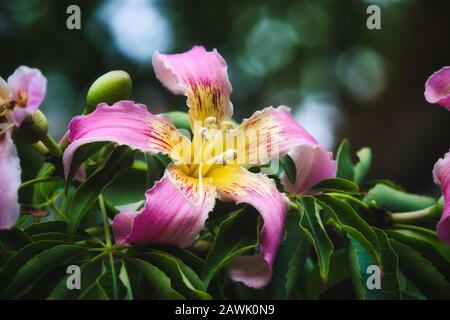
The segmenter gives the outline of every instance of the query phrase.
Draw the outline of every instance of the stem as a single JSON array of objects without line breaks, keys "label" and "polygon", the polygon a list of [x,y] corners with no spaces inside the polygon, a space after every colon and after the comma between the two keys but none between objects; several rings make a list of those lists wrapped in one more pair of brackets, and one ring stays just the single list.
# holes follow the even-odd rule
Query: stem
[{"label": "stem", "polygon": [[114,300],[118,300],[118,289],[115,269],[114,260],[112,249],[112,243],[109,225],[108,214],[107,216],[104,200],[102,195],[101,194],[98,198],[100,209],[102,216],[103,220],[105,237],[106,243],[106,250],[108,254],[111,267],[111,271],[113,275],[112,278],[113,292],[114,296]]},{"label": "stem", "polygon": [[41,141],[47,147],[49,151],[53,156],[60,157],[62,156],[62,151],[58,144],[57,143],[49,133],[47,133]]},{"label": "stem", "polygon": [[57,181],[61,179],[57,177],[41,177],[43,178],[38,178],[32,179],[22,183],[19,187],[19,189],[21,189],[29,186],[35,184],[44,182]]},{"label": "stem", "polygon": [[389,213],[390,220],[394,223],[411,223],[429,216],[431,216],[436,212],[436,208],[437,210],[440,205],[438,202],[438,204],[419,210],[407,212],[397,213]]},{"label": "stem", "polygon": [[33,144],[32,147],[38,152],[43,155],[47,155],[49,152],[49,151],[45,145],[40,141],[38,142]]}]

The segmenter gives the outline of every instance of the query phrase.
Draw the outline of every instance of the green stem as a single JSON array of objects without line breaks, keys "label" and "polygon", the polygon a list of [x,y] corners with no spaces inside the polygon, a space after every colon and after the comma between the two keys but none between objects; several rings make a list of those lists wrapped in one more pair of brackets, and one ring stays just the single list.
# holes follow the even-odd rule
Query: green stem
[{"label": "green stem", "polygon": [[49,151],[53,156],[60,157],[62,156],[62,151],[59,145],[58,144],[48,132],[41,141],[47,147]]},{"label": "green stem", "polygon": [[40,141],[38,142],[33,144],[32,147],[38,152],[43,155],[47,155],[49,152],[49,151],[45,145]]},{"label": "green stem", "polygon": [[57,177],[41,177],[43,178],[38,178],[32,179],[22,183],[19,187],[19,189],[21,189],[30,186],[34,184],[45,182],[56,181],[60,180],[61,179]]},{"label": "green stem", "polygon": [[118,300],[118,288],[115,269],[113,253],[112,248],[113,248],[112,243],[109,222],[108,217],[105,206],[105,203],[102,195],[101,194],[98,198],[100,209],[102,215],[104,227],[105,238],[106,244],[106,250],[108,254],[111,267],[112,277],[113,292],[114,296],[114,300]]},{"label": "green stem", "polygon": [[435,215],[437,213],[439,214],[442,210],[442,205],[439,201],[438,203],[429,207],[419,210],[407,212],[395,213],[389,213],[390,220],[394,223],[404,223],[402,224],[412,223],[427,217]]}]

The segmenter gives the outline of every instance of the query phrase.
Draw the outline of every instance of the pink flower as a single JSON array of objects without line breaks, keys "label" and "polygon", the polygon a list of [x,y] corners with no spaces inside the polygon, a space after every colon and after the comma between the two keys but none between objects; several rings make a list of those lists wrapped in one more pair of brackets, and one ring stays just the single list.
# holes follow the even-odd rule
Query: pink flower
[{"label": "pink flower", "polygon": [[8,83],[0,76],[0,196],[0,229],[7,229],[12,227],[16,221],[19,215],[20,207],[18,201],[18,191],[21,181],[20,177],[21,173],[20,163],[15,146],[11,138],[11,134],[14,127],[19,127],[27,115],[32,113],[37,110],[44,98],[46,89],[46,79],[39,70],[30,68],[25,66],[20,66],[8,79]]},{"label": "pink flower", "polygon": [[445,243],[450,244],[450,152],[445,154],[444,158],[439,159],[436,163],[433,170],[433,175],[435,183],[440,186],[443,194],[444,200],[444,206],[443,213],[439,222],[437,225],[437,233],[440,239]]},{"label": "pink flower", "polygon": [[284,230],[287,202],[286,196],[278,191],[273,181],[265,175],[248,171],[248,167],[266,164],[272,159],[291,152],[295,162],[300,170],[297,175],[300,182],[294,186],[288,186],[292,191],[301,192],[323,179],[335,176],[336,164],[329,153],[317,143],[313,137],[292,118],[288,107],[267,108],[257,112],[236,127],[230,120],[234,109],[230,100],[231,86],[228,80],[226,63],[216,50],[208,52],[202,47],[197,46],[185,53],[169,55],[154,53],[153,64],[157,78],[173,93],[186,95],[193,136],[192,140],[181,134],[165,116],[150,114],[144,105],[128,101],[120,101],[111,106],[101,103],[91,115],[75,117],[69,124],[69,136],[71,143],[66,150],[63,158],[67,175],[75,151],[79,146],[96,141],[111,141],[150,153],[162,152],[170,156],[173,161],[167,168],[163,178],[146,192],[146,204],[140,212],[121,212],[114,219],[113,228],[117,243],[169,243],[184,247],[191,245],[203,228],[209,212],[213,210],[216,198],[237,203],[246,203],[256,208],[265,222],[260,237],[261,253],[255,256],[241,256],[230,265],[230,275],[233,280],[242,282],[248,286],[258,288],[266,286],[271,279],[272,267]]},{"label": "pink flower", "polygon": [[450,67],[446,66],[437,71],[430,76],[427,80],[425,84],[425,93],[424,93],[426,100],[430,103],[436,103],[450,110]]}]

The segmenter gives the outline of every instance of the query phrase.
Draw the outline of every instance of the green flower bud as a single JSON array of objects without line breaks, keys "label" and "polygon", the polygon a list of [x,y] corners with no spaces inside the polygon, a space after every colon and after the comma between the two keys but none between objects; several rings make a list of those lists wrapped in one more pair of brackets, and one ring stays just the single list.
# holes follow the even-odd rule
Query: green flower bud
[{"label": "green flower bud", "polygon": [[37,142],[43,139],[46,135],[48,131],[48,122],[46,116],[40,111],[38,110],[32,114],[30,114],[25,118],[20,127],[15,130],[14,135],[16,138],[25,143],[32,144]]},{"label": "green flower bud", "polygon": [[180,129],[184,129],[190,131],[191,131],[191,127],[188,113],[179,111],[172,111],[174,112],[170,112],[164,113],[169,117],[176,128]]},{"label": "green flower bud", "polygon": [[118,101],[129,99],[132,88],[132,82],[130,76],[127,72],[120,70],[113,70],[99,77],[91,86],[87,95],[87,106],[85,113],[91,113],[97,105],[104,102],[110,105]]}]

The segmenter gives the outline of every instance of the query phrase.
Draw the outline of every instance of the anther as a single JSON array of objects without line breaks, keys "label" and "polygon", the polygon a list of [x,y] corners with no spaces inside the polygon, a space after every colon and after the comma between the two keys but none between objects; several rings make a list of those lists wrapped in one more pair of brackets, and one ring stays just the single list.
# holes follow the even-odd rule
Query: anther
[{"label": "anther", "polygon": [[199,132],[200,135],[204,141],[209,141],[211,138],[211,136],[207,128],[203,127],[201,128],[200,128],[198,132]]}]

